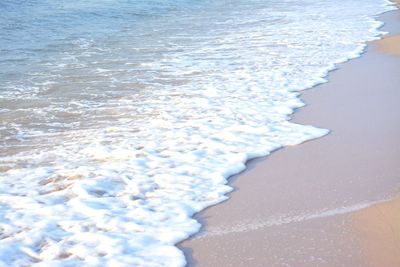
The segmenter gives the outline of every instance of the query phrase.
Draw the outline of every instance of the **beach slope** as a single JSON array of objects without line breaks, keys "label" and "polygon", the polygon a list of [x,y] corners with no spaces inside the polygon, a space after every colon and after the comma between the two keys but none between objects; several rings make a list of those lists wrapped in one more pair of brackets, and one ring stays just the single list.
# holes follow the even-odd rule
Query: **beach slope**
[{"label": "beach slope", "polygon": [[[370,220],[377,216],[376,204],[396,196],[400,187],[400,114],[398,110],[400,97],[400,60],[391,49],[395,46],[400,25],[400,11],[384,13],[379,19],[387,23],[383,29],[391,33],[384,41],[371,43],[362,57],[340,65],[337,70],[330,73],[328,78],[329,82],[304,92],[302,98],[307,105],[294,114],[293,122],[331,129],[330,135],[300,145],[281,149],[267,158],[250,161],[246,172],[231,178],[231,184],[235,189],[228,201],[205,210],[195,217],[203,224],[202,232],[180,244],[187,257],[189,266],[329,266],[373,266],[398,267],[399,251],[389,231],[390,223],[379,224],[388,238],[379,241],[384,243],[385,253],[370,253],[379,249],[372,245],[380,235],[366,235],[376,222]],[[388,257],[387,252],[391,258],[382,265],[382,257]],[[387,220],[393,220],[397,215],[389,215]],[[369,209],[374,209],[367,215],[363,214]],[[396,210],[387,208],[386,212]]]}]

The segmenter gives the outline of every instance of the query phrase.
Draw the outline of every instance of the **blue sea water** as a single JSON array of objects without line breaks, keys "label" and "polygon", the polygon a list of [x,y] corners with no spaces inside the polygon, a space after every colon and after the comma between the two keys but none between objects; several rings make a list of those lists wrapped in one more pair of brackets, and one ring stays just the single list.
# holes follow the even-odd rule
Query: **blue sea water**
[{"label": "blue sea water", "polygon": [[246,160],[265,155],[283,146],[293,145],[328,134],[328,130],[288,122],[293,109],[303,106],[297,92],[325,81],[324,76],[338,63],[359,56],[368,42],[381,34],[375,15],[393,8],[384,0],[330,0],[319,1],[303,0],[196,0],[106,0],[100,1],[2,0],[0,7],[0,266],[36,266],[181,266],[185,264],[184,255],[173,245],[199,230],[200,225],[190,216],[206,207],[224,200],[231,188],[226,185],[228,177],[244,169]]}]

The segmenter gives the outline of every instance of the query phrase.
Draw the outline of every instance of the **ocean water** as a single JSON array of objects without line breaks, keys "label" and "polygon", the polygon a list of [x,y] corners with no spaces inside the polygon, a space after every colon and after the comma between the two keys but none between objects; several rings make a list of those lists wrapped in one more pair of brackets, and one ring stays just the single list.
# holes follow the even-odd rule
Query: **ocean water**
[{"label": "ocean water", "polygon": [[375,15],[394,8],[385,0],[104,0],[64,1],[60,0],[1,0],[0,5],[0,266],[184,266],[184,254],[173,245],[199,230],[200,224],[190,217],[206,207],[224,200],[231,189],[226,183],[228,177],[243,170],[247,159],[266,155],[283,146],[293,145],[328,134],[327,129],[295,124],[288,121],[293,110],[304,105],[298,97],[300,91],[326,81],[324,77],[336,64],[358,56],[362,53],[366,42],[381,35]]}]

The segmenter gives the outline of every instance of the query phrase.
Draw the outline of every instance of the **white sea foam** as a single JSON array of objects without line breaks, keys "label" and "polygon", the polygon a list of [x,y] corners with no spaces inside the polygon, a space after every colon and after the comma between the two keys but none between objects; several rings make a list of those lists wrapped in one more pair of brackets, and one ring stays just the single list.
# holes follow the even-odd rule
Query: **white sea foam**
[{"label": "white sea foam", "polygon": [[10,74],[0,93],[1,108],[0,217],[0,266],[181,266],[185,264],[184,255],[173,245],[197,231],[201,225],[190,217],[206,207],[224,200],[231,189],[226,183],[228,177],[243,170],[248,159],[266,155],[283,146],[293,145],[328,134],[328,130],[289,122],[290,114],[304,104],[298,98],[299,91],[325,81],[325,75],[339,63],[360,55],[367,42],[382,34],[377,28],[382,25],[372,16],[393,8],[384,0],[366,0],[328,1],[295,0],[266,3],[239,0],[238,6],[226,5],[225,1],[215,1],[182,13],[148,19],[139,27],[112,33],[111,37],[76,38],[62,43],[62,53],[43,56],[20,68],[21,76]]}]

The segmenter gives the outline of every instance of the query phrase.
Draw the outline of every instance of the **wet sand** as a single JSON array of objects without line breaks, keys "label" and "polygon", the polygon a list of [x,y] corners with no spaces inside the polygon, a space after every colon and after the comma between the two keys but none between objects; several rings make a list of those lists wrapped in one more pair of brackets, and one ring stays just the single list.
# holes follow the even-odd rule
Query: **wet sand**
[{"label": "wet sand", "polygon": [[[325,137],[277,151],[267,158],[249,161],[247,171],[230,179],[235,190],[228,201],[199,213],[196,217],[204,226],[202,231],[191,239],[180,244],[187,257],[190,266],[293,266],[297,267],[308,266],[372,266],[399,267],[397,260],[400,250],[395,247],[399,240],[391,242],[393,235],[387,234],[388,239],[381,239],[381,234],[368,234],[375,228],[373,219],[376,213],[376,203],[393,198],[400,190],[400,113],[398,109],[400,97],[400,58],[386,51],[379,42],[372,42],[363,56],[338,66],[338,70],[331,72],[328,77],[329,82],[304,92],[301,97],[307,105],[294,114],[292,121],[330,129],[331,133]],[[400,33],[400,11],[393,11],[379,17],[388,24],[383,29],[393,36]],[[390,249],[384,249],[385,254],[378,252],[376,242]],[[382,265],[379,257],[388,258],[388,253],[393,259]],[[360,215],[370,210],[372,215]],[[390,227],[383,223],[381,228]]]}]

